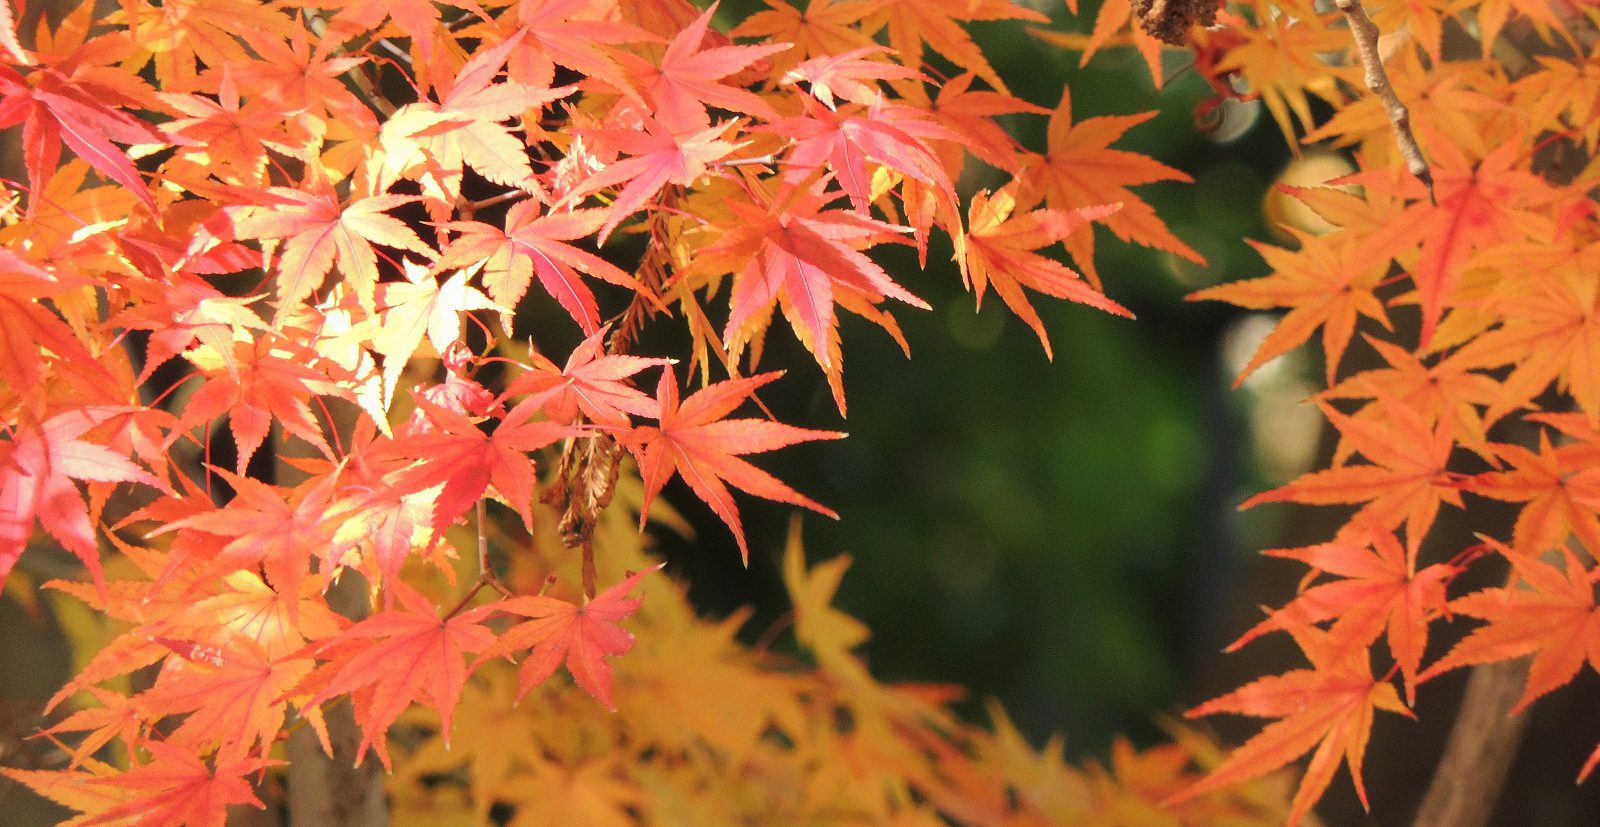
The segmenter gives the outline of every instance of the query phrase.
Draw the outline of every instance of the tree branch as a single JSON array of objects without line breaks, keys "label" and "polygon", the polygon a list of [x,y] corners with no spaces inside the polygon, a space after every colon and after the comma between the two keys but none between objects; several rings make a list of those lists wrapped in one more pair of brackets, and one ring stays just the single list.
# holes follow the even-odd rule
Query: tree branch
[{"label": "tree branch", "polygon": [[1380,31],[1368,15],[1359,0],[1335,0],[1336,5],[1346,18],[1356,45],[1356,52],[1363,69],[1365,82],[1369,90],[1377,96],[1385,109],[1395,135],[1396,142],[1409,172],[1423,182],[1427,187],[1430,201],[1435,201],[1434,183],[1430,167],[1415,137],[1410,124],[1408,108],[1400,101],[1388,78],[1378,46]]},{"label": "tree branch", "polygon": [[1521,659],[1480,665],[1472,669],[1444,754],[1437,767],[1413,827],[1483,827],[1489,823],[1527,724],[1527,716],[1509,714],[1521,693],[1527,672],[1528,659]]}]

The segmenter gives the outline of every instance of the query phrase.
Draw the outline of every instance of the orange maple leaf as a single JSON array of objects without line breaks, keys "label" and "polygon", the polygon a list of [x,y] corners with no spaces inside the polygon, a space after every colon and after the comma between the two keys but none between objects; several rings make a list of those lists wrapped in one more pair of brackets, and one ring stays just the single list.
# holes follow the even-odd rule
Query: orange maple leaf
[{"label": "orange maple leaf", "polygon": [[1213,286],[1188,295],[1187,300],[1219,300],[1250,309],[1290,308],[1269,333],[1233,382],[1237,389],[1258,367],[1304,343],[1320,326],[1322,330],[1326,381],[1331,385],[1359,318],[1366,315],[1391,330],[1383,304],[1373,293],[1388,272],[1388,260],[1371,261],[1360,238],[1346,234],[1317,236],[1290,228],[1299,245],[1294,250],[1249,242],[1275,272],[1268,276]]},{"label": "orange maple leaf", "polygon": [[529,618],[509,629],[479,656],[474,668],[492,658],[510,655],[523,650],[531,650],[519,669],[519,699],[551,676],[563,662],[577,685],[613,711],[611,669],[605,658],[625,654],[634,644],[634,637],[617,624],[639,609],[642,601],[628,597],[644,576],[663,567],[664,563],[633,574],[580,605],[542,595],[516,597],[493,604],[495,611]]},{"label": "orange maple leaf", "polygon": [[1517,583],[1503,588],[1488,588],[1465,595],[1450,602],[1450,611],[1486,621],[1420,675],[1425,681],[1454,668],[1534,655],[1523,692],[1510,713],[1519,713],[1537,698],[1571,681],[1585,661],[1600,672],[1600,612],[1596,612],[1593,583],[1596,575],[1579,562],[1569,549],[1561,548],[1563,564],[1559,567],[1514,550],[1491,538],[1482,538],[1487,545],[1510,561]]},{"label": "orange maple leaf", "polygon": [[1460,492],[1454,475],[1445,468],[1455,443],[1448,422],[1430,426],[1416,413],[1391,401],[1387,403],[1393,418],[1393,425],[1347,416],[1320,402],[1324,414],[1356,451],[1374,464],[1348,465],[1310,472],[1284,486],[1252,496],[1239,507],[1244,510],[1267,502],[1295,502],[1314,505],[1363,504],[1363,511],[1388,528],[1405,523],[1407,545],[1414,550],[1432,525],[1441,501],[1461,508]]},{"label": "orange maple leaf", "polygon": [[737,456],[763,452],[806,441],[844,438],[844,433],[810,430],[761,419],[723,419],[760,387],[782,376],[782,371],[715,383],[680,401],[675,377],[670,367],[663,371],[656,393],[661,415],[658,426],[639,426],[622,441],[638,460],[646,489],[639,523],[642,529],[652,501],[676,472],[734,533],[743,561],[748,562],[748,550],[738,512],[727,486],[771,500],[802,506],[836,518],[836,514]]},{"label": "orange maple leaf", "polygon": [[1409,178],[1397,184],[1383,169],[1348,177],[1344,180],[1419,199],[1406,208],[1400,216],[1367,237],[1364,242],[1371,250],[1396,251],[1420,242],[1420,255],[1412,273],[1422,314],[1420,345],[1427,348],[1447,306],[1452,302],[1467,260],[1473,253],[1509,239],[1526,237],[1532,230],[1549,224],[1529,209],[1549,204],[1558,194],[1541,178],[1523,169],[1522,159],[1528,151],[1523,140],[1506,140],[1474,163],[1449,139],[1439,136],[1429,142],[1437,203],[1428,200],[1420,182]]},{"label": "orange maple leaf", "polygon": [[997,90],[1008,91],[1004,83],[962,25],[964,21],[1021,20],[1036,23],[1048,23],[1049,19],[1043,13],[1003,0],[888,0],[868,5],[874,10],[865,20],[864,30],[875,31],[886,26],[889,44],[906,65],[920,69],[924,64],[925,45],[962,68],[973,72]]},{"label": "orange maple leaf", "polygon": [[1108,205],[1070,210],[1037,210],[1015,215],[1014,186],[1006,186],[992,196],[980,191],[973,196],[969,209],[969,229],[962,262],[964,275],[968,276],[980,307],[986,287],[991,284],[1007,306],[1036,332],[1048,357],[1054,358],[1044,326],[1021,288],[1025,287],[1090,306],[1115,315],[1132,318],[1134,314],[1085,282],[1077,272],[1031,251],[1067,238],[1075,229],[1114,212],[1117,207]]},{"label": "orange maple leaf", "polygon": [[1264,555],[1301,561],[1315,571],[1333,575],[1340,579],[1312,586],[1228,646],[1226,651],[1234,651],[1266,632],[1335,621],[1329,631],[1329,644],[1363,651],[1380,636],[1386,634],[1388,646],[1403,675],[1408,703],[1413,702],[1420,662],[1426,647],[1430,622],[1445,610],[1445,586],[1462,570],[1457,566],[1437,563],[1415,572],[1415,556],[1407,553],[1393,533],[1379,526],[1353,524],[1332,542],[1301,548],[1268,550]]},{"label": "orange maple leaf", "polygon": [[358,762],[373,747],[386,767],[390,766],[385,730],[413,703],[420,702],[438,711],[447,741],[453,712],[470,671],[464,656],[484,650],[495,642],[495,634],[481,623],[491,612],[486,606],[441,618],[425,598],[397,579],[385,585],[396,593],[400,607],[383,611],[356,624],[316,648],[315,654],[326,662],[306,679],[301,689],[311,693],[302,708],[314,707],[338,695],[352,694],[356,719],[364,733],[357,750]]},{"label": "orange maple leaf", "polygon": [[[1073,124],[1070,90],[1064,88],[1060,102],[1050,116],[1047,133],[1048,147],[1044,155],[1030,155],[1025,165],[1024,187],[1018,194],[1019,203],[1030,206],[1043,198],[1051,208],[1069,210],[1118,203],[1123,207],[1100,221],[1118,238],[1169,252],[1197,264],[1204,264],[1204,258],[1171,233],[1152,207],[1126,188],[1161,181],[1192,182],[1189,175],[1136,153],[1110,148],[1127,130],[1156,116],[1154,111],[1135,115],[1092,117]],[[1094,236],[1086,227],[1063,241],[1073,260],[1093,284],[1100,284],[1093,258]]]},{"label": "orange maple leaf", "polygon": [[1513,444],[1491,444],[1487,447],[1493,455],[1510,466],[1507,470],[1482,473],[1464,481],[1465,491],[1503,501],[1524,503],[1513,528],[1512,547],[1523,554],[1536,555],[1560,546],[1570,532],[1575,533],[1590,553],[1600,553],[1600,518],[1592,503],[1582,501],[1582,483],[1571,484],[1584,472],[1600,467],[1600,444],[1585,441],[1553,446],[1548,431],[1540,429],[1538,452]]},{"label": "orange maple leaf", "polygon": [[1343,757],[1364,807],[1368,804],[1361,771],[1375,709],[1379,709],[1413,717],[1390,682],[1372,678],[1367,648],[1346,646],[1314,627],[1293,627],[1290,631],[1314,667],[1265,677],[1188,711],[1188,718],[1223,712],[1278,719],[1237,749],[1207,777],[1167,800],[1168,805],[1263,775],[1315,750],[1292,802],[1288,823],[1292,827],[1300,821],[1326,790]]},{"label": "orange maple leaf", "polygon": [[135,794],[128,800],[74,823],[83,827],[104,824],[123,824],[134,818],[134,823],[169,825],[173,827],[219,827],[225,823],[228,805],[266,806],[256,797],[248,776],[282,761],[254,758],[227,759],[219,757],[209,766],[186,748],[158,741],[145,741],[140,745],[153,756],[150,762],[135,766],[118,775],[85,782]]}]

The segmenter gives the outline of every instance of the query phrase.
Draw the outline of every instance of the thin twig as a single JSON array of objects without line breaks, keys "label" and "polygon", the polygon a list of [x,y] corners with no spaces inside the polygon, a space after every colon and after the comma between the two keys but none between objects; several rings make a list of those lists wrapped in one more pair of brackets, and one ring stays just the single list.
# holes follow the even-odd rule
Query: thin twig
[{"label": "thin twig", "polygon": [[1429,165],[1412,130],[1407,107],[1400,101],[1389,80],[1379,50],[1379,29],[1367,14],[1360,0],[1335,0],[1336,5],[1346,18],[1356,45],[1356,52],[1363,69],[1365,82],[1369,90],[1377,96],[1385,109],[1395,135],[1396,142],[1409,172],[1426,185],[1430,201],[1436,203],[1433,179]]},{"label": "thin twig", "polygon": [[409,53],[402,49],[387,38],[378,38],[373,42],[386,51],[409,66],[412,64],[412,59]]},{"label": "thin twig", "polygon": [[513,593],[498,579],[493,570],[492,561],[489,555],[486,528],[486,512],[484,500],[480,499],[476,504],[477,544],[477,554],[479,569],[478,578],[464,596],[443,617],[447,619],[453,617],[463,611],[485,586],[491,587],[504,597],[512,597]]},{"label": "thin twig", "polygon": [[504,597],[512,597],[512,591],[502,583],[495,574],[489,554],[486,527],[486,511],[484,499],[479,499],[476,504],[477,544],[479,571],[479,583],[493,588]]}]

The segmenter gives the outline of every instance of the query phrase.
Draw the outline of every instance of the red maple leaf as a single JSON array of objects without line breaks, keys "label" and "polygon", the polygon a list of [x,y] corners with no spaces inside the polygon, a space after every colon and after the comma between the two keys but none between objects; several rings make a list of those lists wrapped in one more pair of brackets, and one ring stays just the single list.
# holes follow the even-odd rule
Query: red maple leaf
[{"label": "red maple leaf", "polygon": [[519,699],[551,676],[563,662],[577,685],[613,711],[611,669],[605,658],[625,654],[634,644],[634,637],[617,624],[639,609],[642,601],[628,597],[644,576],[661,568],[663,563],[632,575],[580,605],[542,595],[515,597],[492,605],[497,611],[529,618],[509,629],[492,645],[481,654],[474,668],[489,659],[531,649],[519,669]]},{"label": "red maple leaf", "polygon": [[675,376],[670,367],[662,372],[657,393],[660,415],[659,426],[638,426],[623,442],[634,454],[640,466],[646,491],[640,519],[641,530],[652,501],[676,472],[734,533],[743,560],[748,563],[748,549],[737,510],[727,486],[771,500],[803,506],[835,518],[836,514],[737,456],[763,452],[806,441],[844,438],[844,433],[810,430],[761,419],[723,419],[760,387],[782,376],[782,371],[713,383],[680,402]]},{"label": "red maple leaf", "polygon": [[[22,123],[25,136],[23,143],[25,162],[33,188],[42,188],[58,165],[62,143],[101,173],[134,193],[154,212],[157,208],[153,195],[133,163],[113,142],[128,144],[161,144],[160,135],[149,125],[107,103],[123,103],[121,94],[99,84],[72,79],[52,67],[38,67],[25,77],[9,66],[0,65],[0,129]],[[30,211],[37,201],[29,200]]]},{"label": "red maple leaf", "polygon": [[841,413],[845,410],[835,304],[865,315],[897,332],[889,315],[873,308],[888,296],[925,310],[929,306],[894,281],[858,247],[898,235],[905,229],[849,210],[824,209],[837,195],[824,194],[818,186],[788,191],[780,200],[760,206],[740,201],[728,202],[736,220],[716,242],[702,249],[692,267],[677,274],[680,280],[699,273],[734,273],[729,319],[724,334],[730,350],[736,352],[766,330],[774,305],[781,307],[797,337],[811,351],[828,378]]},{"label": "red maple leaf", "polygon": [[37,300],[61,294],[80,284],[78,280],[54,276],[8,249],[0,249],[0,317],[6,321],[0,328],[0,379],[20,393],[31,392],[38,382],[47,363],[46,354],[71,365],[83,366],[107,380],[111,377],[62,319]]},{"label": "red maple leaf", "polygon": [[36,518],[47,532],[82,561],[100,588],[104,585],[93,521],[83,497],[71,480],[106,483],[137,482],[171,493],[167,485],[117,452],[79,437],[122,411],[110,409],[76,409],[59,414],[37,425],[24,424],[13,432],[9,441],[0,441],[0,586],[22,554]]},{"label": "red maple leaf", "polygon": [[708,165],[725,157],[743,145],[723,139],[738,126],[736,121],[711,126],[703,130],[676,134],[654,120],[647,120],[642,129],[600,130],[586,133],[595,147],[626,155],[586,178],[562,200],[565,204],[610,187],[620,186],[600,228],[598,242],[602,245],[623,219],[644,208],[669,184],[689,185],[706,174]]},{"label": "red maple leaf", "polygon": [[312,413],[308,399],[314,395],[349,396],[345,390],[311,365],[327,362],[289,339],[262,335],[252,342],[228,341],[233,353],[190,352],[189,358],[204,367],[220,368],[191,397],[172,432],[174,436],[208,424],[226,412],[237,449],[236,472],[242,475],[248,462],[269,434],[272,420],[276,419],[284,429],[321,450],[327,456],[330,452],[320,426]]}]

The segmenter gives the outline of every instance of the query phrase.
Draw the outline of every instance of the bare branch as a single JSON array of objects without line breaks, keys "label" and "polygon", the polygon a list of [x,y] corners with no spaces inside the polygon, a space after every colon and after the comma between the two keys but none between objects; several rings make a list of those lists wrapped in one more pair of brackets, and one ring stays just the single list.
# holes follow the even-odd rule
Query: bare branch
[{"label": "bare branch", "polygon": [[1352,32],[1358,57],[1364,72],[1364,79],[1368,89],[1378,97],[1385,109],[1394,132],[1396,141],[1409,172],[1425,184],[1428,190],[1430,201],[1436,201],[1431,170],[1411,128],[1408,108],[1400,101],[1389,80],[1379,50],[1379,29],[1367,14],[1360,0],[1335,0],[1336,5],[1344,15]]}]

